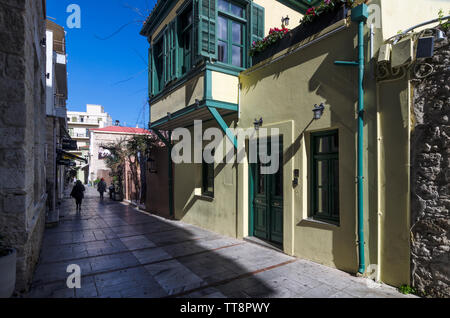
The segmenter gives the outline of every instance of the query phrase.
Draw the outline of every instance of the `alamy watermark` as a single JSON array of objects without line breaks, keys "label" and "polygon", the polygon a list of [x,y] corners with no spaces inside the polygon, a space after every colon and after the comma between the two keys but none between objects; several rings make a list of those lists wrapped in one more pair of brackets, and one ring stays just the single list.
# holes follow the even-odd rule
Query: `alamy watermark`
[{"label": "alamy watermark", "polygon": [[80,29],[81,27],[81,9],[79,5],[77,4],[71,4],[67,6],[66,11],[66,12],[71,14],[67,17],[66,24],[69,29],[73,29],[75,28]]},{"label": "alamy watermark", "polygon": [[67,268],[66,272],[70,274],[66,280],[66,284],[69,289],[80,289],[81,287],[81,269],[79,265],[74,264],[70,264]]},{"label": "alamy watermark", "polygon": [[[229,136],[224,136],[222,130],[216,127],[207,128],[203,133],[202,123],[201,119],[194,121],[193,135],[187,128],[178,128],[172,131],[172,141],[177,141],[173,147],[171,154],[172,160],[175,164],[186,163],[225,163],[230,164],[239,163],[243,163],[247,155],[246,146],[248,140],[248,163],[261,163],[261,174],[274,174],[279,171],[280,161],[280,133],[278,128],[261,128],[257,129],[253,128],[246,129],[236,128],[238,129],[228,128],[227,135]],[[233,143],[230,139],[234,139]]]}]

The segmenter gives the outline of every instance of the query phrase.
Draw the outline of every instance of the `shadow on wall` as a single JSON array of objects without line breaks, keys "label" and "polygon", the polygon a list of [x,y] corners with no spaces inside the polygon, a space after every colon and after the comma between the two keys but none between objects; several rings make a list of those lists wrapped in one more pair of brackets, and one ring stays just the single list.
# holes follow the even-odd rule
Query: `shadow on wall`
[{"label": "shadow on wall", "polygon": [[[332,265],[340,269],[354,273],[358,269],[357,247],[356,172],[356,160],[357,150],[356,145],[357,131],[356,110],[358,97],[357,80],[358,76],[357,68],[337,66],[333,64],[336,60],[353,61],[357,59],[358,53],[356,46],[357,28],[353,25],[348,28],[266,67],[256,70],[257,74],[247,77],[243,87],[244,94],[256,89],[257,85],[264,79],[270,79],[280,87],[291,86],[292,95],[283,97],[285,102],[293,108],[305,111],[308,118],[312,117],[312,108],[315,103],[324,102],[328,113],[316,126],[339,130],[340,190],[340,226],[321,225],[310,222],[299,222],[296,231],[302,231],[301,227],[325,232],[331,232],[331,244],[329,248],[323,247],[324,257],[317,255],[313,257],[320,258],[329,258],[327,253],[331,253]],[[301,128],[297,119],[295,130],[297,135],[287,154],[293,156],[298,155],[302,138],[305,137],[306,144],[307,158],[311,158],[309,141],[310,135],[310,122],[305,120]],[[373,110],[366,113],[366,126],[369,130],[369,140],[376,135],[375,114]],[[369,194],[365,211],[371,210],[371,214],[365,213],[366,223],[369,216],[371,223],[376,215],[376,198]],[[375,158],[376,143],[369,143],[369,147],[364,150],[367,158]],[[369,160],[369,175],[365,177],[373,181],[376,172],[374,162]],[[376,254],[376,248],[372,248],[372,241],[376,242],[376,231],[374,230],[374,239],[365,239]],[[311,208],[309,197],[311,189],[307,190],[308,212]],[[306,81],[307,85],[305,92],[306,96],[299,96]],[[315,244],[298,241],[296,244]],[[294,78],[298,81],[283,82]],[[311,259],[315,261],[324,262],[320,259]],[[368,228],[365,235],[370,235]],[[302,88],[298,89],[294,85],[298,85]],[[292,158],[286,157],[285,162]],[[297,73],[293,76],[294,68]],[[308,172],[310,163],[308,159]],[[373,107],[377,105],[372,102]]]},{"label": "shadow on wall", "polygon": [[158,148],[152,149],[151,156],[155,163],[156,167],[155,171],[151,172],[147,171],[146,175],[147,179],[147,183],[146,210],[151,213],[170,219],[169,201],[169,191],[168,168],[168,151],[166,147],[162,148]]},{"label": "shadow on wall", "polygon": [[[82,271],[82,286],[90,286],[85,282],[94,280],[97,284],[92,297],[120,297],[185,297],[200,297],[219,292],[228,297],[270,297],[275,291],[251,273],[263,268],[265,248],[259,253],[249,254],[248,248],[258,249],[258,247],[242,247],[243,242],[222,238],[211,232],[183,224],[179,224],[156,217],[139,213],[134,208],[106,199],[101,203],[96,195],[87,195],[83,203],[81,216],[75,212],[75,203],[71,200],[65,201],[63,205],[65,213],[63,223],[46,231],[40,260],[32,288],[31,297],[56,297],[65,287],[67,276],[66,269],[69,264],[80,264]],[[102,240],[97,240],[94,234],[98,235],[104,233],[108,237]],[[82,253],[82,249],[90,249],[89,257]],[[282,262],[274,259],[274,265]],[[78,249],[72,249],[75,243]],[[107,252],[108,257],[101,256]]]}]

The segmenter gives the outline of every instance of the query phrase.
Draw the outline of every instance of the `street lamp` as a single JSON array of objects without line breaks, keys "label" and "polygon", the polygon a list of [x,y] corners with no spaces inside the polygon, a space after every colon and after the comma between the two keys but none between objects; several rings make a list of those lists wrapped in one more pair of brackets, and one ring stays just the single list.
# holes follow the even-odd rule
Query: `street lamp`
[{"label": "street lamp", "polygon": [[324,112],[325,108],[324,104],[322,103],[319,105],[315,104],[314,107],[313,111],[314,115],[314,120],[317,120],[321,118]]}]

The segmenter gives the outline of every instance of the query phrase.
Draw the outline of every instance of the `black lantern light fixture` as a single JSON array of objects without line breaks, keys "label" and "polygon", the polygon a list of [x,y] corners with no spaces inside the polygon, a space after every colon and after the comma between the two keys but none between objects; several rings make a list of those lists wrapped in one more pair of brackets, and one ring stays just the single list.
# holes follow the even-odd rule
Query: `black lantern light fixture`
[{"label": "black lantern light fixture", "polygon": [[289,25],[289,21],[290,19],[287,14],[286,17],[282,17],[281,22],[282,22],[282,26],[283,28]]},{"label": "black lantern light fixture", "polygon": [[259,130],[259,128],[263,125],[263,121],[262,116],[259,120],[255,119],[253,125],[254,123],[254,126],[255,130]]},{"label": "black lantern light fixture", "polygon": [[322,116],[324,112],[325,108],[324,104],[322,103],[319,105],[315,104],[313,111],[314,115],[314,120],[319,120]]}]

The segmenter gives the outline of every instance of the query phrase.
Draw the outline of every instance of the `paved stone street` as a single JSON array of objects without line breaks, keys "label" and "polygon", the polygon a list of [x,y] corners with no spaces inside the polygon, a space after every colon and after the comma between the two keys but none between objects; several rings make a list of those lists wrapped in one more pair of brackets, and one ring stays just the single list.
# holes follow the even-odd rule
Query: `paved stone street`
[{"label": "paved stone street", "polygon": [[[143,213],[128,205],[112,201],[105,197],[104,202],[99,202],[98,193],[93,188],[88,188],[80,216],[76,214],[74,201],[67,199],[61,207],[62,217],[59,226],[46,230],[39,264],[35,273],[32,289],[25,297],[53,297],[57,298],[74,297],[281,297],[405,297],[390,286],[374,284],[370,289],[366,279],[354,277],[346,273],[308,261],[297,259],[255,244],[221,236],[182,222],[167,220]],[[67,268],[71,263],[81,266],[81,289],[74,290],[66,288]]]}]

